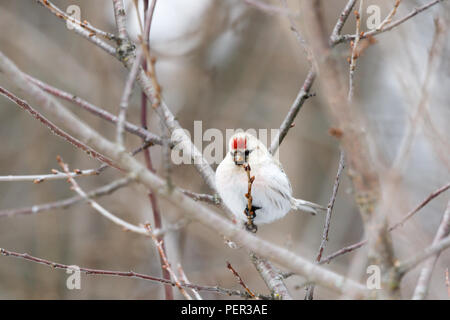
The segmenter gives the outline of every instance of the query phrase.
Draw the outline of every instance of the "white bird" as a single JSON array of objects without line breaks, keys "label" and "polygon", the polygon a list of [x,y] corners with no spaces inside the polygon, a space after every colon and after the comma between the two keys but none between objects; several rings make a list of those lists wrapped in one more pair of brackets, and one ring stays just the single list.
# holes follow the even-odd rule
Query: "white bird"
[{"label": "white bird", "polygon": [[227,155],[217,168],[215,176],[218,193],[224,203],[231,211],[237,219],[244,222],[248,221],[247,212],[248,201],[246,197],[248,190],[248,177],[245,167],[249,165],[251,176],[255,177],[251,190],[253,211],[256,215],[252,221],[256,224],[270,223],[285,216],[292,209],[305,211],[316,214],[318,210],[326,210],[326,208],[316,204],[293,197],[290,182],[281,165],[269,152],[263,143],[254,136],[247,133],[237,133],[230,138]]}]

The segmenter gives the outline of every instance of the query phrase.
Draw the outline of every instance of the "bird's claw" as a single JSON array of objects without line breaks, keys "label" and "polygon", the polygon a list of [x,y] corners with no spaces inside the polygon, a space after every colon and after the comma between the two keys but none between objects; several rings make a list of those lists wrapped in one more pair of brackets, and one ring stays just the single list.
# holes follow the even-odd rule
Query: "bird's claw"
[{"label": "bird's claw", "polygon": [[256,233],[258,228],[257,227],[253,222],[256,216],[255,210],[260,209],[259,207],[252,206],[250,211],[249,211],[247,206],[244,211],[244,212],[248,219],[248,221],[244,224],[247,231],[249,231],[253,233]]},{"label": "bird's claw", "polygon": [[245,222],[244,225],[247,231],[254,233],[256,233],[258,228],[255,224],[252,223],[254,222]]}]

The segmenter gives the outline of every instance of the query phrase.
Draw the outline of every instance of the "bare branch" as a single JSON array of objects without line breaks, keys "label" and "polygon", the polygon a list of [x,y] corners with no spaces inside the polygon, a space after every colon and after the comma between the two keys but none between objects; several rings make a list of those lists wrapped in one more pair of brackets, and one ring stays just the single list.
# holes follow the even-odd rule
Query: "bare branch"
[{"label": "bare branch", "polygon": [[[322,58],[317,60],[321,76],[322,90],[326,92],[327,108],[327,114],[334,128],[340,132],[339,139],[347,160],[348,169],[354,189],[354,194],[362,219],[365,223],[365,230],[370,240],[369,257],[369,263],[380,265],[383,275],[392,268],[395,261],[390,237],[387,231],[387,216],[377,206],[380,196],[380,182],[378,173],[375,169],[370,151],[375,150],[374,141],[365,133],[366,119],[359,108],[347,100],[342,84],[344,80],[339,63],[332,54],[327,39],[329,38],[323,20],[321,1],[304,1],[305,21],[309,28],[309,42],[315,55]],[[378,294],[391,296],[398,293],[398,287],[392,286],[389,277],[382,277],[383,287],[388,290],[378,290]]]},{"label": "bare branch", "polygon": [[94,28],[90,25],[81,22],[75,19],[68,15],[63,11],[58,8],[48,0],[35,0],[40,4],[50,10],[56,17],[60,18],[64,22],[68,20],[72,22],[73,30],[78,34],[96,45],[112,56],[116,56],[116,49],[112,46],[98,37],[97,33],[107,38],[109,37],[113,40],[118,40],[114,35],[103,32],[98,29]]},{"label": "bare branch", "polygon": [[[410,13],[406,15],[402,18],[395,21],[389,24],[383,28],[379,30],[375,29],[368,32],[364,34],[361,38],[366,38],[370,36],[374,36],[391,30],[396,27],[400,25],[422,12],[445,0],[434,0],[422,6],[414,8]],[[332,44],[335,45],[342,42],[354,40],[356,37],[356,35],[342,35],[335,39]]]},{"label": "bare branch", "polygon": [[33,117],[38,120],[48,128],[53,133],[58,136],[62,138],[77,148],[82,150],[91,157],[118,169],[121,169],[116,165],[109,159],[101,154],[70,135],[58,127],[42,115],[36,110],[31,107],[26,101],[21,99],[17,97],[13,94],[0,86],[0,94],[1,94],[29,113]]},{"label": "bare branch", "polygon": [[319,263],[320,264],[324,264],[328,263],[333,259],[339,256],[357,249],[361,247],[367,243],[367,240],[364,240],[349,246],[343,248],[328,256]]},{"label": "bare branch", "polygon": [[[0,182],[18,182],[18,181],[22,182],[26,181],[35,183],[37,184],[45,181],[56,180],[67,179],[67,174],[59,172],[55,170],[51,170],[54,172],[52,174],[32,175],[16,175],[0,176]],[[85,170],[78,170],[69,173],[70,176],[75,177],[82,177],[89,176],[98,175],[98,171],[93,169]]]},{"label": "bare branch", "polygon": [[[297,27],[293,17],[292,16],[288,16],[289,21],[291,26],[291,29],[295,34],[298,41],[304,51],[310,66],[315,68],[315,63],[313,55],[311,50],[309,46]],[[284,8],[288,10],[288,6],[286,0],[280,0]]]},{"label": "bare branch", "polygon": [[239,283],[252,298],[255,298],[255,294],[250,290],[244,282],[241,277],[238,273],[227,260],[227,267],[233,274],[237,279]]},{"label": "bare branch", "polygon": [[[42,212],[60,208],[65,209],[71,206],[85,201],[86,198],[79,196],[69,198],[65,199],[54,202],[26,207],[16,209],[12,209],[0,210],[0,217],[8,217],[16,215],[31,214],[36,214]],[[123,187],[128,185],[132,180],[129,178],[123,178],[96,189],[87,193],[87,198],[92,199],[112,194],[115,191]]]},{"label": "bare branch", "polygon": [[[99,117],[112,123],[118,123],[118,118],[114,115],[103,109],[88,102],[77,96],[47,84],[42,81],[35,78],[27,74],[24,74],[31,82],[52,95],[70,102]],[[162,141],[160,137],[151,132],[146,129],[140,127],[129,122],[125,121],[124,125],[124,129],[130,133],[140,137],[149,143],[160,145],[162,145]]]},{"label": "bare branch", "polygon": [[289,300],[293,300],[283,281],[283,276],[275,270],[275,268],[270,261],[258,257],[255,253],[250,253],[251,260],[271,292],[271,295],[276,299]]},{"label": "bare branch", "polygon": [[287,134],[287,133],[292,126],[295,119],[300,109],[303,105],[306,99],[310,97],[309,93],[317,73],[311,68],[304,82],[302,87],[297,96],[288,113],[282,123],[280,127],[279,131],[277,135],[273,140],[269,150],[270,154],[274,154],[277,150]]},{"label": "bare branch", "polygon": [[[395,224],[388,228],[389,233],[390,232],[400,227],[415,214],[428,204],[432,200],[442,193],[450,188],[450,183],[433,192],[428,196],[412,210],[408,213],[405,216],[401,221]],[[349,246],[343,248],[328,256],[323,260],[319,263],[322,264],[329,263],[333,259],[339,256],[352,251],[361,247],[367,243],[367,240],[364,240]]]},{"label": "bare branch", "polygon": [[450,183],[447,183],[447,184],[433,192],[423,200],[423,201],[407,214],[405,216],[402,220],[398,222],[389,228],[389,232],[401,226],[414,215],[425,206],[432,200],[450,188]]},{"label": "bare branch", "polygon": [[[172,281],[148,275],[138,273],[131,271],[124,272],[122,271],[115,271],[95,269],[80,267],[80,271],[88,275],[103,275],[120,277],[137,278],[156,283],[168,284],[172,286],[176,286],[176,283]],[[71,269],[71,266],[58,263],[32,256],[26,253],[19,253],[0,248],[0,254],[4,256],[9,256],[18,258],[49,266],[54,269]],[[228,295],[229,296],[239,296],[245,298],[249,298],[248,292],[243,292],[236,290],[232,290],[215,286],[204,286],[180,282],[180,287],[191,289]],[[270,297],[264,296],[259,296],[265,299],[270,299]]]},{"label": "bare branch", "polygon": [[126,12],[124,8],[123,0],[112,0],[114,9],[114,13],[117,27],[118,31],[119,39],[123,41],[127,39],[128,39],[128,35],[126,27]]},{"label": "bare branch", "polygon": [[330,41],[329,41],[331,46],[335,44],[338,40],[343,27],[348,18],[349,15],[355,4],[357,0],[349,0],[347,4],[340,15],[340,16],[334,28],[330,37]]},{"label": "bare branch", "polygon": [[130,98],[132,92],[133,86],[135,81],[141,64],[143,52],[142,50],[138,50],[138,52],[128,75],[125,86],[123,92],[120,104],[120,109],[117,124],[117,132],[116,139],[120,149],[125,149],[124,144],[124,132],[123,134],[124,127],[124,123],[126,120],[126,115]]},{"label": "bare branch", "polygon": [[215,205],[219,205],[221,204],[221,200],[217,195],[201,194],[193,192],[188,190],[182,189],[179,190],[184,193],[187,196],[191,198],[196,201],[202,201],[211,204]]},{"label": "bare branch", "polygon": [[53,14],[64,21],[68,21],[74,26],[78,26],[90,32],[92,36],[97,35],[103,37],[108,40],[117,40],[115,35],[96,28],[88,23],[86,20],[82,22],[78,20],[67,14],[54,5],[50,1],[44,0],[36,0],[45,7],[49,9]]},{"label": "bare branch", "polygon": [[[178,272],[183,283],[190,284],[190,282],[187,277],[181,265],[182,264],[178,264]],[[200,295],[196,289],[193,288],[191,289],[193,293],[197,300],[203,300],[203,299]]]},{"label": "bare branch", "polygon": [[95,210],[103,216],[114,223],[122,227],[124,231],[131,231],[140,234],[148,236],[148,232],[145,228],[136,226],[127,222],[116,216],[111,213],[96,202],[91,199],[89,199],[87,194],[83,191],[73,177],[70,176],[68,165],[63,162],[62,158],[58,156],[57,160],[59,164],[67,175],[67,177],[72,186],[74,191],[84,198],[87,203]]},{"label": "bare branch", "polygon": [[[174,142],[182,149],[184,153],[190,156],[195,167],[207,184],[212,190],[216,191],[215,184],[214,172],[202,155],[192,142],[189,137],[184,131],[164,101],[161,101],[161,105],[156,110],[159,116],[163,119],[165,124],[174,138]],[[106,51],[123,62],[127,68],[131,68],[134,58],[133,59],[134,45],[126,43],[123,48],[119,48],[116,55],[116,49],[111,47],[105,50]],[[138,76],[138,81],[142,89],[145,93],[150,102],[155,101],[155,90],[151,81],[143,69],[141,69]],[[88,39],[92,40],[84,29],[80,28],[74,28],[75,32]],[[228,213],[228,209],[224,208]],[[42,0],[36,0],[41,2]]]},{"label": "bare branch", "polygon": [[154,228],[153,233],[156,237],[160,237],[166,234],[166,233],[179,230],[187,226],[191,221],[190,219],[183,218],[170,225],[168,225],[163,228],[159,229],[155,229]]},{"label": "bare branch", "polygon": [[376,29],[379,30],[383,30],[384,26],[392,21],[392,19],[396,13],[399,6],[402,0],[396,0],[396,1],[393,8],[386,18],[384,19]]},{"label": "bare branch", "polygon": [[150,34],[151,26],[155,9],[157,1],[158,0],[152,0],[151,4],[149,7],[148,4],[150,0],[145,0],[145,8],[144,6],[145,12],[145,23],[143,33],[143,39],[142,39],[144,43],[148,48]]},{"label": "bare branch", "polygon": [[[147,65],[152,63],[149,59],[150,53],[149,44],[149,40],[151,24],[156,4],[156,0],[153,0],[149,7],[149,0],[145,0],[144,2],[145,24],[141,41],[142,52],[145,53],[146,58],[142,60],[142,67],[145,72],[147,69]],[[154,225],[156,229],[162,229],[162,220],[156,196],[153,192],[149,191],[148,196],[152,209]],[[147,101],[144,91],[141,94],[141,124],[143,128],[147,128]],[[152,162],[150,151],[148,148],[144,153],[145,162],[148,170],[155,174]],[[160,262],[163,278],[170,279],[171,276],[168,268],[166,268],[163,260],[160,256]],[[174,299],[172,287],[168,286],[165,286],[165,296],[166,300],[172,300]],[[163,254],[166,255],[166,249],[163,234],[155,236],[160,244]],[[134,1],[135,8],[138,11],[137,1]],[[135,60],[132,69],[136,66],[137,60]],[[138,13],[140,26],[142,24]],[[140,64],[140,59],[138,59]]]},{"label": "bare branch", "polygon": [[[340,182],[340,178],[345,165],[344,153],[341,150],[340,154],[340,158],[337,172],[333,188],[332,194],[327,207],[327,213],[321,243],[319,247],[319,251],[315,261],[320,264],[323,251],[325,247],[328,240],[328,236],[331,220],[332,213],[338,190]],[[314,285],[308,286],[307,293],[305,299],[308,300],[312,300],[314,292]]]},{"label": "bare branch", "polygon": [[163,240],[159,240],[155,235],[152,230],[151,226],[147,223],[145,227],[151,235],[152,239],[158,250],[163,267],[169,273],[176,285],[182,295],[188,300],[193,300],[191,296],[185,291],[178,279],[178,278],[171,268],[171,266],[167,259],[163,245]]},{"label": "bare branch", "polygon": [[355,40],[351,44],[352,51],[350,59],[349,84],[348,100],[350,103],[353,99],[354,93],[354,74],[356,66],[356,61],[359,57],[358,53],[358,47],[361,35],[361,23],[364,1],[360,0],[359,11],[355,11],[356,19],[356,36]]},{"label": "bare branch", "polygon": [[405,159],[409,153],[411,147],[414,141],[416,131],[420,129],[421,122],[421,118],[424,117],[429,96],[430,79],[432,76],[433,67],[439,52],[443,50],[443,44],[447,41],[446,33],[446,29],[443,23],[439,19],[435,19],[435,31],[433,37],[432,42],[427,61],[424,83],[423,82],[419,100],[415,110],[412,114],[411,121],[407,124],[406,129],[402,137],[396,154],[391,166],[391,170],[394,174],[404,166]]},{"label": "bare branch", "polygon": [[444,250],[450,247],[450,235],[438,242],[428,247],[420,253],[413,257],[400,264],[398,268],[399,275],[403,275],[412,269],[425,260],[435,255],[439,254]]},{"label": "bare branch", "polygon": [[[413,300],[420,300],[425,299],[428,292],[429,285],[431,278],[432,272],[439,256],[440,252],[438,253],[426,261],[420,273],[419,277],[413,296]],[[446,237],[450,234],[450,202],[449,200],[445,213],[439,226],[432,244],[436,245]]]}]

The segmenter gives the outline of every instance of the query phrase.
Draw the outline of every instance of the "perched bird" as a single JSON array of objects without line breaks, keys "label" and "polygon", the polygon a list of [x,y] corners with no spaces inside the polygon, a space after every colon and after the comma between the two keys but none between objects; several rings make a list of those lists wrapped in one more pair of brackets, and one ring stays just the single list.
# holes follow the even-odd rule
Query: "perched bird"
[{"label": "perched bird", "polygon": [[[305,211],[316,214],[318,210],[327,210],[324,207],[304,200],[296,199],[292,196],[292,190],[290,182],[281,165],[269,152],[263,143],[254,136],[247,133],[237,133],[231,137],[227,154],[218,167],[215,174],[216,184],[219,195],[225,204],[232,212],[238,220],[248,222],[248,195],[249,177],[245,169],[250,167],[250,173],[254,178],[251,188],[252,206],[251,211],[255,213],[251,220],[256,224],[263,224],[272,222],[283,217],[292,209]],[[256,231],[256,227],[251,231]]]}]

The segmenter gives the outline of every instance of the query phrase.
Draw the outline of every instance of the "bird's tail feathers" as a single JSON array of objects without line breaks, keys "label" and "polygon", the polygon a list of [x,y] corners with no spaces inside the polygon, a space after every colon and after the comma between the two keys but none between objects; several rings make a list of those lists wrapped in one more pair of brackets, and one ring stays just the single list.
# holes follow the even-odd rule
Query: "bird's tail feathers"
[{"label": "bird's tail feathers", "polygon": [[299,199],[292,198],[291,201],[291,208],[294,210],[300,210],[312,213],[314,215],[318,213],[318,211],[324,211],[328,210],[324,207],[314,203],[307,201]]}]

